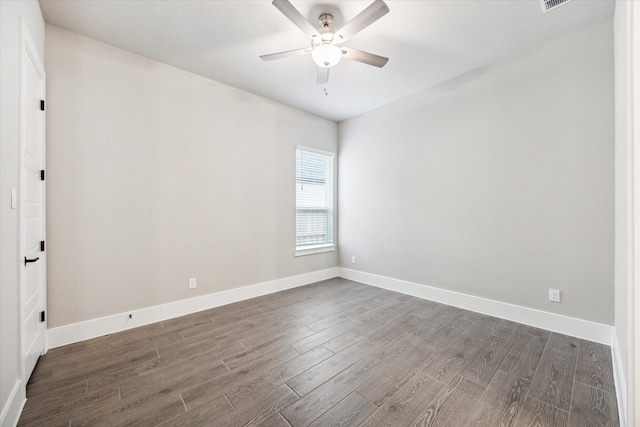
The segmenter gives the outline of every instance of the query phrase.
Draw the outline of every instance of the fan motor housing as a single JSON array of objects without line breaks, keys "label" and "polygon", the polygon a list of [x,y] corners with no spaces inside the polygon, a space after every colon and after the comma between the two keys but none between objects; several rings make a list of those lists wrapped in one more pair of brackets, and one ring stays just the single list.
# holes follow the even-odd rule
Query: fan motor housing
[{"label": "fan motor housing", "polygon": [[333,16],[330,14],[321,14],[319,17],[319,22],[322,26],[324,28],[329,28],[333,22]]}]

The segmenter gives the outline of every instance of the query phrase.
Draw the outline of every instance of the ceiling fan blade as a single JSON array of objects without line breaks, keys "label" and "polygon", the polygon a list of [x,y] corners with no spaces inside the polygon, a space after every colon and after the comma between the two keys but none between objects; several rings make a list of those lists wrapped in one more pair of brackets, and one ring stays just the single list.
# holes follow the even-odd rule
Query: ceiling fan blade
[{"label": "ceiling fan blade", "polygon": [[274,60],[297,56],[309,54],[312,52],[312,48],[303,48],[299,49],[280,52],[271,54],[261,55],[260,58],[265,61],[269,61]]},{"label": "ceiling fan blade", "polygon": [[376,21],[389,12],[389,9],[383,0],[375,0],[375,1],[347,23],[335,33],[335,36],[340,37],[345,41],[352,37],[371,24]]},{"label": "ceiling fan blade", "polygon": [[329,77],[329,72],[330,68],[328,67],[318,67],[317,80],[317,84],[324,84],[328,83]]},{"label": "ceiling fan blade", "polygon": [[342,46],[341,49],[343,53],[343,58],[352,60],[375,66],[381,69],[388,62],[388,58],[377,55],[370,53]]},{"label": "ceiling fan blade", "polygon": [[307,19],[291,4],[289,0],[273,0],[272,4],[279,10],[291,21],[306,34],[311,37],[317,36],[321,35],[319,33]]}]

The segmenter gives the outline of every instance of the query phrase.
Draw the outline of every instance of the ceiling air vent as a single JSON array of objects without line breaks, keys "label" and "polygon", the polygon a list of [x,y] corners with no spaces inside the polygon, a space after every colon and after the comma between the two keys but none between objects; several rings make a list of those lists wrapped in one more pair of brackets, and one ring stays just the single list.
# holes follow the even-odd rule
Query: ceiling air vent
[{"label": "ceiling air vent", "polygon": [[545,13],[571,1],[572,0],[540,0],[542,11]]}]

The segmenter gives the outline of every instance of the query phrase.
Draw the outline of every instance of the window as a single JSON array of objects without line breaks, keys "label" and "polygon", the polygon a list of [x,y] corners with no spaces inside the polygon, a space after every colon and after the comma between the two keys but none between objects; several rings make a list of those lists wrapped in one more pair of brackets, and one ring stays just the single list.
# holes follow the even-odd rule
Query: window
[{"label": "window", "polygon": [[334,154],[298,146],[296,153],[296,256],[335,250],[334,241]]}]

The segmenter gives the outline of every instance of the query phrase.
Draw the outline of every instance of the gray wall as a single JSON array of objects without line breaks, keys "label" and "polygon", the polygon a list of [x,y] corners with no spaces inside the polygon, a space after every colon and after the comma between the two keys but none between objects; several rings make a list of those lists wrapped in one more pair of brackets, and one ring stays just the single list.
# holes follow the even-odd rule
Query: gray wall
[{"label": "gray wall", "polygon": [[[49,327],[55,327],[108,315],[337,266],[336,252],[295,258],[295,148],[297,143],[334,152],[337,148],[337,124],[236,89],[124,51],[47,24],[48,122],[48,281]],[[190,276],[198,279],[198,289],[187,290]]]},{"label": "gray wall", "polygon": [[44,38],[45,26],[37,1],[4,1],[0,2],[0,112],[0,275],[0,379],[0,412],[4,411],[16,382],[21,377],[20,368],[20,337],[19,312],[20,302],[18,270],[21,266],[18,248],[18,210],[10,209],[11,188],[19,189],[19,172],[20,128],[19,109],[21,37],[20,18],[24,19],[40,59],[44,60]]},{"label": "gray wall", "polygon": [[628,229],[627,225],[628,217],[628,188],[629,172],[627,167],[628,155],[628,111],[627,107],[631,89],[628,84],[627,63],[629,59],[627,55],[629,43],[627,29],[627,21],[630,7],[627,1],[617,1],[615,6],[614,23],[615,96],[615,262],[615,331],[624,377],[628,379],[628,346],[627,342],[628,306]]},{"label": "gray wall", "polygon": [[[340,266],[607,324],[613,324],[614,169],[613,46],[612,18],[552,39],[536,48],[340,124],[339,192]],[[561,304],[548,302],[548,287],[562,290]],[[351,264],[351,255],[357,256],[357,264]]]}]

